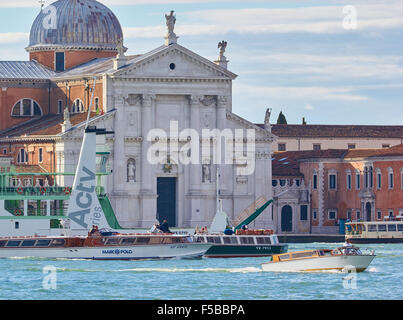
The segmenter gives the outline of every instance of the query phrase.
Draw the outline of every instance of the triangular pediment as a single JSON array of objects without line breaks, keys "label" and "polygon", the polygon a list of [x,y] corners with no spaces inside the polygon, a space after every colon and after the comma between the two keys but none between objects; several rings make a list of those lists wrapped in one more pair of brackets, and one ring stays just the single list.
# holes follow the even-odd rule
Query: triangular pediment
[{"label": "triangular pediment", "polygon": [[128,61],[128,65],[125,66],[113,73],[112,77],[121,78],[143,78],[147,77],[156,78],[173,78],[206,79],[226,79],[231,80],[235,79],[237,75],[189,50],[177,44],[167,46],[162,46],[146,54],[140,56],[132,60]]}]

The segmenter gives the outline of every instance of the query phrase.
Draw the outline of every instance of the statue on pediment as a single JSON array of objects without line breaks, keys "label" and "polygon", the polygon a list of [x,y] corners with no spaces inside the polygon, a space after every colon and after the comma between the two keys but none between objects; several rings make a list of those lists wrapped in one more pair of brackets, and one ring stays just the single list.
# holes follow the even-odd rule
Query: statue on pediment
[{"label": "statue on pediment", "polygon": [[218,48],[220,49],[219,58],[220,61],[225,60],[226,60],[226,57],[224,56],[225,50],[226,52],[227,44],[228,44],[226,40],[225,42],[224,40],[218,43]]},{"label": "statue on pediment", "polygon": [[176,35],[174,31],[176,20],[176,16],[174,15],[174,11],[172,10],[169,15],[165,14],[167,29],[168,27],[168,33],[166,37],[165,36],[166,41],[166,45],[169,45],[177,43],[177,41],[178,37]]}]

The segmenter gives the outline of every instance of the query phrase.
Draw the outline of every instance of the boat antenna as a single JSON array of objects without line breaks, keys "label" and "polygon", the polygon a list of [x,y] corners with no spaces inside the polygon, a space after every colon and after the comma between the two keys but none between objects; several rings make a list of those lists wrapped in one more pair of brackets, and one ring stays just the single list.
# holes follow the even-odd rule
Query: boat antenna
[{"label": "boat antenna", "polygon": [[96,85],[96,76],[93,77],[94,81],[94,85],[92,91],[92,93],[90,103],[88,110],[86,125],[86,129],[88,127],[89,123],[90,115],[93,102],[94,96]]}]

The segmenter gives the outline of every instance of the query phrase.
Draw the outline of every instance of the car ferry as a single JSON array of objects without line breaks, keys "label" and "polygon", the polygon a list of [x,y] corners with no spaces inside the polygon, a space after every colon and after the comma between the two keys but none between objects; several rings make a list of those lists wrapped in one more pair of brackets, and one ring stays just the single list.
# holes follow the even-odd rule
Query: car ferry
[{"label": "car ferry", "polygon": [[[107,198],[98,194],[96,168],[97,135],[103,137],[109,133],[104,130],[86,126],[85,132],[72,188],[68,190],[69,197],[65,216],[60,216],[61,222],[60,235],[56,236],[50,234],[38,236],[43,231],[32,226],[23,228],[25,233],[35,231],[35,234],[25,235],[17,235],[0,238],[0,257],[4,258],[9,257],[67,258],[120,260],[121,259],[151,259],[201,257],[210,248],[211,244],[194,242],[194,237],[171,234],[133,234],[131,230],[125,229],[114,230],[110,224],[111,218],[116,222],[116,218]],[[8,212],[3,212],[3,216],[0,220],[1,230],[13,224],[17,232],[24,225],[29,223],[28,219],[19,220],[26,215],[17,216]],[[39,221],[49,222],[51,216],[38,216]],[[16,201],[20,201],[23,194],[5,197],[11,197]],[[47,198],[45,194],[41,196],[35,195],[38,202]],[[28,190],[22,188],[23,193],[28,197],[33,197]]]},{"label": "car ferry", "polygon": [[403,221],[388,221],[366,222],[363,221],[351,222],[345,224],[345,238],[348,243],[356,244],[365,243],[403,243]]},{"label": "car ferry", "polygon": [[369,265],[375,257],[374,251],[369,254],[362,254],[359,248],[346,244],[345,246],[335,249],[323,249],[299,251],[276,255],[272,255],[272,260],[261,265],[263,271],[280,272],[304,272],[327,271],[361,272],[367,269]]}]

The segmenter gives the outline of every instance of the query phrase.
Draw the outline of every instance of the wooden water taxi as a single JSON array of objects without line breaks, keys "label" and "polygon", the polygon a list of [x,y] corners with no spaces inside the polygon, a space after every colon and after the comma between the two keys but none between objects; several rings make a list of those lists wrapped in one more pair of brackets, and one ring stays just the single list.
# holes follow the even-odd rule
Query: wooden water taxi
[{"label": "wooden water taxi", "polygon": [[262,264],[262,271],[283,272],[303,272],[326,271],[346,271],[361,272],[365,270],[375,257],[374,251],[367,255],[362,253],[359,248],[346,244],[345,246],[335,249],[320,249],[291,252],[284,254],[273,255],[271,261]]}]

